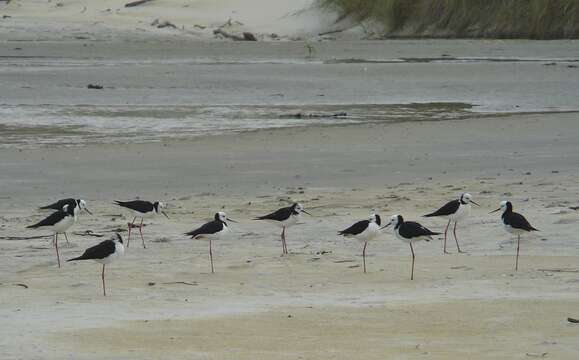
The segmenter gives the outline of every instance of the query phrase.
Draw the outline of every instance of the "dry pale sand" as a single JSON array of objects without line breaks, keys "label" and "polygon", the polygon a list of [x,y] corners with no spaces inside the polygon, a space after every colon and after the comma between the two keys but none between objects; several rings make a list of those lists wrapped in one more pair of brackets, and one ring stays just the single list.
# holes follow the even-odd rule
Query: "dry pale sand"
[{"label": "dry pale sand", "polygon": [[[244,31],[254,32],[260,40],[294,39],[315,36],[322,32],[352,26],[348,24],[335,24],[338,15],[319,11],[312,0],[156,0],[134,7],[124,7],[133,0],[61,0],[57,1],[29,0],[0,3],[0,39],[45,41],[50,40],[92,39],[106,40],[158,38],[156,39],[187,38],[206,40],[216,40],[213,30],[221,28],[230,33],[239,35]],[[157,24],[167,22],[172,23],[171,27],[158,28]]]},{"label": "dry pale sand", "polygon": [[[95,216],[82,216],[71,237],[72,246],[62,248],[63,258],[71,258],[102,239],[77,235],[87,230],[107,236],[116,229],[123,229],[128,217],[110,201],[135,197],[166,200],[171,219],[157,218],[148,221],[144,231],[149,247],[142,250],[136,237],[122,260],[108,267],[109,297],[102,298],[98,263],[67,263],[59,270],[48,238],[32,240],[0,240],[0,359],[327,359],[437,358],[442,359],[577,359],[579,355],[579,327],[566,322],[568,316],[579,317],[579,244],[576,233],[579,215],[567,207],[577,205],[579,165],[577,113],[528,115],[448,121],[289,129],[198,138],[190,141],[139,145],[89,146],[78,149],[3,150],[0,165],[1,193],[0,236],[37,236],[24,227],[43,216],[34,207],[66,194],[80,194],[87,199]],[[418,244],[415,281],[409,281],[410,250],[387,233],[369,246],[368,274],[361,273],[361,245],[338,237],[335,232],[368,215],[372,207],[384,217],[400,212],[412,220],[468,189],[482,206],[458,231],[467,255],[442,255],[441,240]],[[519,272],[514,272],[514,244],[498,224],[498,216],[487,213],[506,197],[542,231],[527,238],[522,244]],[[210,275],[206,242],[191,241],[180,234],[210,218],[212,213],[222,208],[238,221],[230,238],[215,244],[216,274]],[[249,219],[285,204],[285,199],[300,199],[314,215],[288,231],[289,256],[282,257],[278,229]],[[444,220],[422,219],[432,230],[443,230]]]}]

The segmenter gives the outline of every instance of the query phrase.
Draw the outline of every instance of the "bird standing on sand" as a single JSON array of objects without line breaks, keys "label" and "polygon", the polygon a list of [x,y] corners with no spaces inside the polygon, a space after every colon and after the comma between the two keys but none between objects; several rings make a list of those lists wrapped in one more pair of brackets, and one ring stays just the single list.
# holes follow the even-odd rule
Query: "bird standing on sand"
[{"label": "bird standing on sand", "polygon": [[473,201],[470,193],[462,193],[459,199],[450,201],[434,212],[424,215],[424,217],[445,217],[449,219],[444,233],[444,240],[443,253],[448,254],[446,247],[448,229],[452,221],[454,224],[453,232],[458,251],[460,253],[464,253],[460,248],[456,234],[457,223],[469,216],[471,209],[471,203],[477,206],[481,206]]},{"label": "bird standing on sand", "polygon": [[76,215],[73,208],[68,206],[69,205],[64,205],[62,209],[55,212],[50,215],[46,218],[35,224],[26,227],[35,229],[41,227],[46,228],[52,231],[54,235],[53,244],[55,246],[57,258],[58,265],[59,269],[61,266],[59,254],[58,243],[58,234],[65,234],[66,238],[66,232],[75,222]]},{"label": "bird standing on sand", "polygon": [[518,269],[518,262],[520,243],[520,238],[522,233],[526,233],[536,231],[540,231],[529,224],[526,218],[522,215],[513,211],[513,207],[511,201],[502,201],[499,208],[490,213],[494,213],[502,210],[503,212],[502,216],[501,216],[504,227],[507,232],[517,235],[517,247],[516,254],[515,271],[519,270]]},{"label": "bird standing on sand", "polygon": [[432,236],[441,234],[437,232],[433,232],[420,224],[416,222],[409,221],[405,221],[401,215],[393,215],[390,220],[391,221],[380,229],[383,229],[393,224],[393,232],[398,239],[409,244],[412,255],[412,260],[411,281],[413,279],[415,256],[412,244],[417,241],[423,240],[428,241],[432,240]]},{"label": "bird standing on sand", "polygon": [[366,220],[362,220],[357,222],[348,228],[344,230],[338,232],[338,234],[348,238],[348,237],[352,237],[358,240],[364,244],[362,253],[363,257],[363,270],[366,274],[366,250],[368,241],[372,240],[382,233],[380,231],[381,219],[379,215],[373,213],[370,218]]},{"label": "bird standing on sand", "polygon": [[67,260],[67,262],[81,260],[92,260],[103,265],[101,277],[102,279],[103,295],[106,296],[105,273],[105,266],[118,258],[124,254],[124,247],[122,238],[119,233],[116,233],[110,240],[106,240],[94,246],[87,249],[81,256]]},{"label": "bird standing on sand", "polygon": [[270,214],[254,218],[254,220],[265,220],[275,224],[282,227],[281,239],[282,241],[282,254],[288,254],[287,246],[286,241],[286,230],[289,226],[297,224],[302,212],[307,214],[311,216],[311,214],[306,211],[300,203],[295,203],[290,206],[282,208]]},{"label": "bird standing on sand", "polygon": [[131,228],[136,227],[134,223],[137,217],[141,218],[140,226],[138,226],[142,241],[143,248],[146,248],[142,231],[143,224],[144,218],[148,218],[160,213],[169,218],[167,214],[163,210],[166,206],[161,202],[152,202],[140,200],[136,200],[132,201],[125,202],[119,201],[115,201],[115,204],[125,208],[131,210],[134,216],[133,221],[127,224],[128,228],[127,249],[130,243]]},{"label": "bird standing on sand", "polygon": [[211,268],[211,272],[214,273],[214,269],[212,253],[212,241],[221,239],[224,236],[229,232],[229,229],[226,221],[237,222],[227,217],[226,212],[217,212],[214,216],[214,220],[204,224],[200,227],[185,234],[190,236],[194,239],[209,239],[209,251]]},{"label": "bird standing on sand", "polygon": [[[75,217],[74,216],[75,223],[78,219],[78,216],[83,210],[92,216],[92,212],[89,211],[86,204],[86,201],[82,199],[66,198],[68,199],[62,199],[48,205],[39,208],[43,210],[49,209],[58,210],[62,210],[65,204],[74,209]],[[66,232],[64,233],[67,244],[70,244],[67,237]]]}]

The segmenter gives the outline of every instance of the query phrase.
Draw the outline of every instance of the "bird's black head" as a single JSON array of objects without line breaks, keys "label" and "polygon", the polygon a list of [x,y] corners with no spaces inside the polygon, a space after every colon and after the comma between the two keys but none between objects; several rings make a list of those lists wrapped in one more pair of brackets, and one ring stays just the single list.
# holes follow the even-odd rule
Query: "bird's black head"
[{"label": "bird's black head", "polygon": [[374,214],[374,219],[376,223],[376,224],[380,226],[381,224],[381,219],[379,215],[378,214]]},{"label": "bird's black head", "polygon": [[214,214],[214,220],[216,221],[220,221],[220,213],[218,212]]},{"label": "bird's black head", "polygon": [[400,226],[404,221],[403,217],[401,216],[403,215],[397,215],[397,221],[398,219],[397,226]]},{"label": "bird's black head", "polygon": [[123,241],[122,237],[119,233],[115,233],[115,236],[118,242],[122,244],[123,244]]},{"label": "bird's black head", "polygon": [[510,201],[506,201],[505,205],[503,206],[505,206],[505,210],[509,212],[512,212],[513,210],[513,206],[511,202]]}]

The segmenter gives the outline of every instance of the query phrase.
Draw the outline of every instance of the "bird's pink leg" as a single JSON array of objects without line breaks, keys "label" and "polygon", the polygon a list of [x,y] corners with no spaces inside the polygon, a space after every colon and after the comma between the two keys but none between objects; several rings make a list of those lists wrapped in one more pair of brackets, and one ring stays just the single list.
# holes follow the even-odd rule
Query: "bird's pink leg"
[{"label": "bird's pink leg", "polygon": [[409,242],[410,246],[410,247],[412,255],[412,265],[411,276],[411,280],[413,280],[414,264],[415,260],[415,256],[411,242],[410,244]]},{"label": "bird's pink leg", "polygon": [[130,223],[128,223],[128,232],[127,245],[127,249],[129,246],[130,242],[131,230],[134,223],[136,219],[136,217],[134,217],[133,221]]},{"label": "bird's pink leg", "polygon": [[515,267],[515,271],[518,271],[518,259],[519,255],[520,241],[520,234],[518,234],[517,244],[516,261]]},{"label": "bird's pink leg", "polygon": [[286,239],[285,235],[286,227],[284,226],[283,225],[281,237],[282,243],[282,255],[285,254],[287,254],[287,250]]},{"label": "bird's pink leg", "polygon": [[367,242],[364,243],[363,252],[363,268],[365,274],[366,272],[366,260],[365,262],[366,252]]},{"label": "bird's pink leg", "polygon": [[139,228],[140,235],[142,239],[142,242],[143,248],[146,248],[143,235],[142,233],[142,229],[144,218],[142,218]]},{"label": "bird's pink leg", "polygon": [[67,245],[69,245],[69,243],[66,232],[64,232],[65,240],[66,238]]},{"label": "bird's pink leg", "polygon": [[455,221],[453,232],[455,240],[457,247],[459,253],[463,253],[465,252],[461,250],[459,246],[458,240],[456,234],[456,230],[457,224]]},{"label": "bird's pink leg", "polygon": [[449,254],[446,249],[447,235],[448,229],[450,225],[451,221],[452,220],[449,220],[445,229],[444,236],[444,241],[443,254]]},{"label": "bird's pink leg", "polygon": [[101,274],[102,280],[103,292],[103,296],[106,296],[106,292],[105,277],[105,264],[103,264],[102,275]]},{"label": "bird's pink leg", "polygon": [[55,246],[57,258],[58,265],[59,269],[61,266],[60,257],[59,257],[58,240],[58,233],[56,233],[55,236]]},{"label": "bird's pink leg", "polygon": [[211,268],[211,272],[214,273],[214,269],[212,253],[212,241],[210,238],[209,243],[209,250],[210,258]]}]

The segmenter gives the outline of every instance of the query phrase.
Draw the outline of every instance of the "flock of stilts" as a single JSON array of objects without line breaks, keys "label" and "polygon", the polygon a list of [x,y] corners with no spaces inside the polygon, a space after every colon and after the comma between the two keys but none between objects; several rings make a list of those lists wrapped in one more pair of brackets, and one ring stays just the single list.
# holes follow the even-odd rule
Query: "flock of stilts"
[{"label": "flock of stilts", "polygon": [[[341,236],[354,238],[363,243],[363,269],[366,273],[366,250],[368,242],[378,237],[384,228],[391,228],[396,238],[409,244],[412,256],[411,279],[413,281],[415,256],[413,243],[423,240],[427,241],[432,240],[432,236],[442,234],[430,230],[417,222],[407,221],[400,215],[391,216],[389,222],[383,225],[379,214],[372,213],[369,218],[355,223],[346,229],[338,232]],[[54,236],[53,240],[59,268],[61,266],[58,245],[58,234],[64,234],[66,239],[66,231],[75,223],[80,212],[85,211],[91,214],[87,208],[85,200],[69,198],[61,200],[40,208],[57,210],[46,218],[27,228],[43,228],[52,230]],[[448,221],[444,234],[443,253],[448,254],[446,246],[449,225],[454,224],[453,232],[458,252],[462,253],[456,234],[456,225],[470,214],[471,204],[479,206],[468,193],[464,193],[457,199],[450,201],[434,212],[424,215],[426,217],[446,217]],[[102,279],[103,293],[106,297],[105,274],[105,266],[124,254],[125,246],[121,235],[117,233],[112,238],[87,249],[81,256],[66,261],[93,260],[102,264]],[[139,228],[143,248],[146,248],[142,230],[144,219],[159,214],[167,215],[164,211],[165,205],[161,202],[153,202],[137,200],[127,202],[115,201],[115,204],[129,210],[134,216],[133,221],[128,224],[127,248],[129,247],[132,228]],[[212,274],[214,271],[212,248],[212,241],[220,239],[229,232],[228,222],[237,222],[228,218],[225,212],[216,212],[213,220],[185,234],[194,239],[205,239],[209,241],[209,252]],[[288,254],[286,239],[287,227],[297,224],[302,212],[310,215],[299,202],[253,219],[267,221],[281,227],[282,254]],[[537,230],[520,214],[514,212],[510,201],[502,201],[499,208],[492,212],[502,211],[502,222],[507,232],[517,235],[515,270],[518,270],[518,262],[521,234]],[[134,225],[137,218],[141,219],[140,225]]]}]

